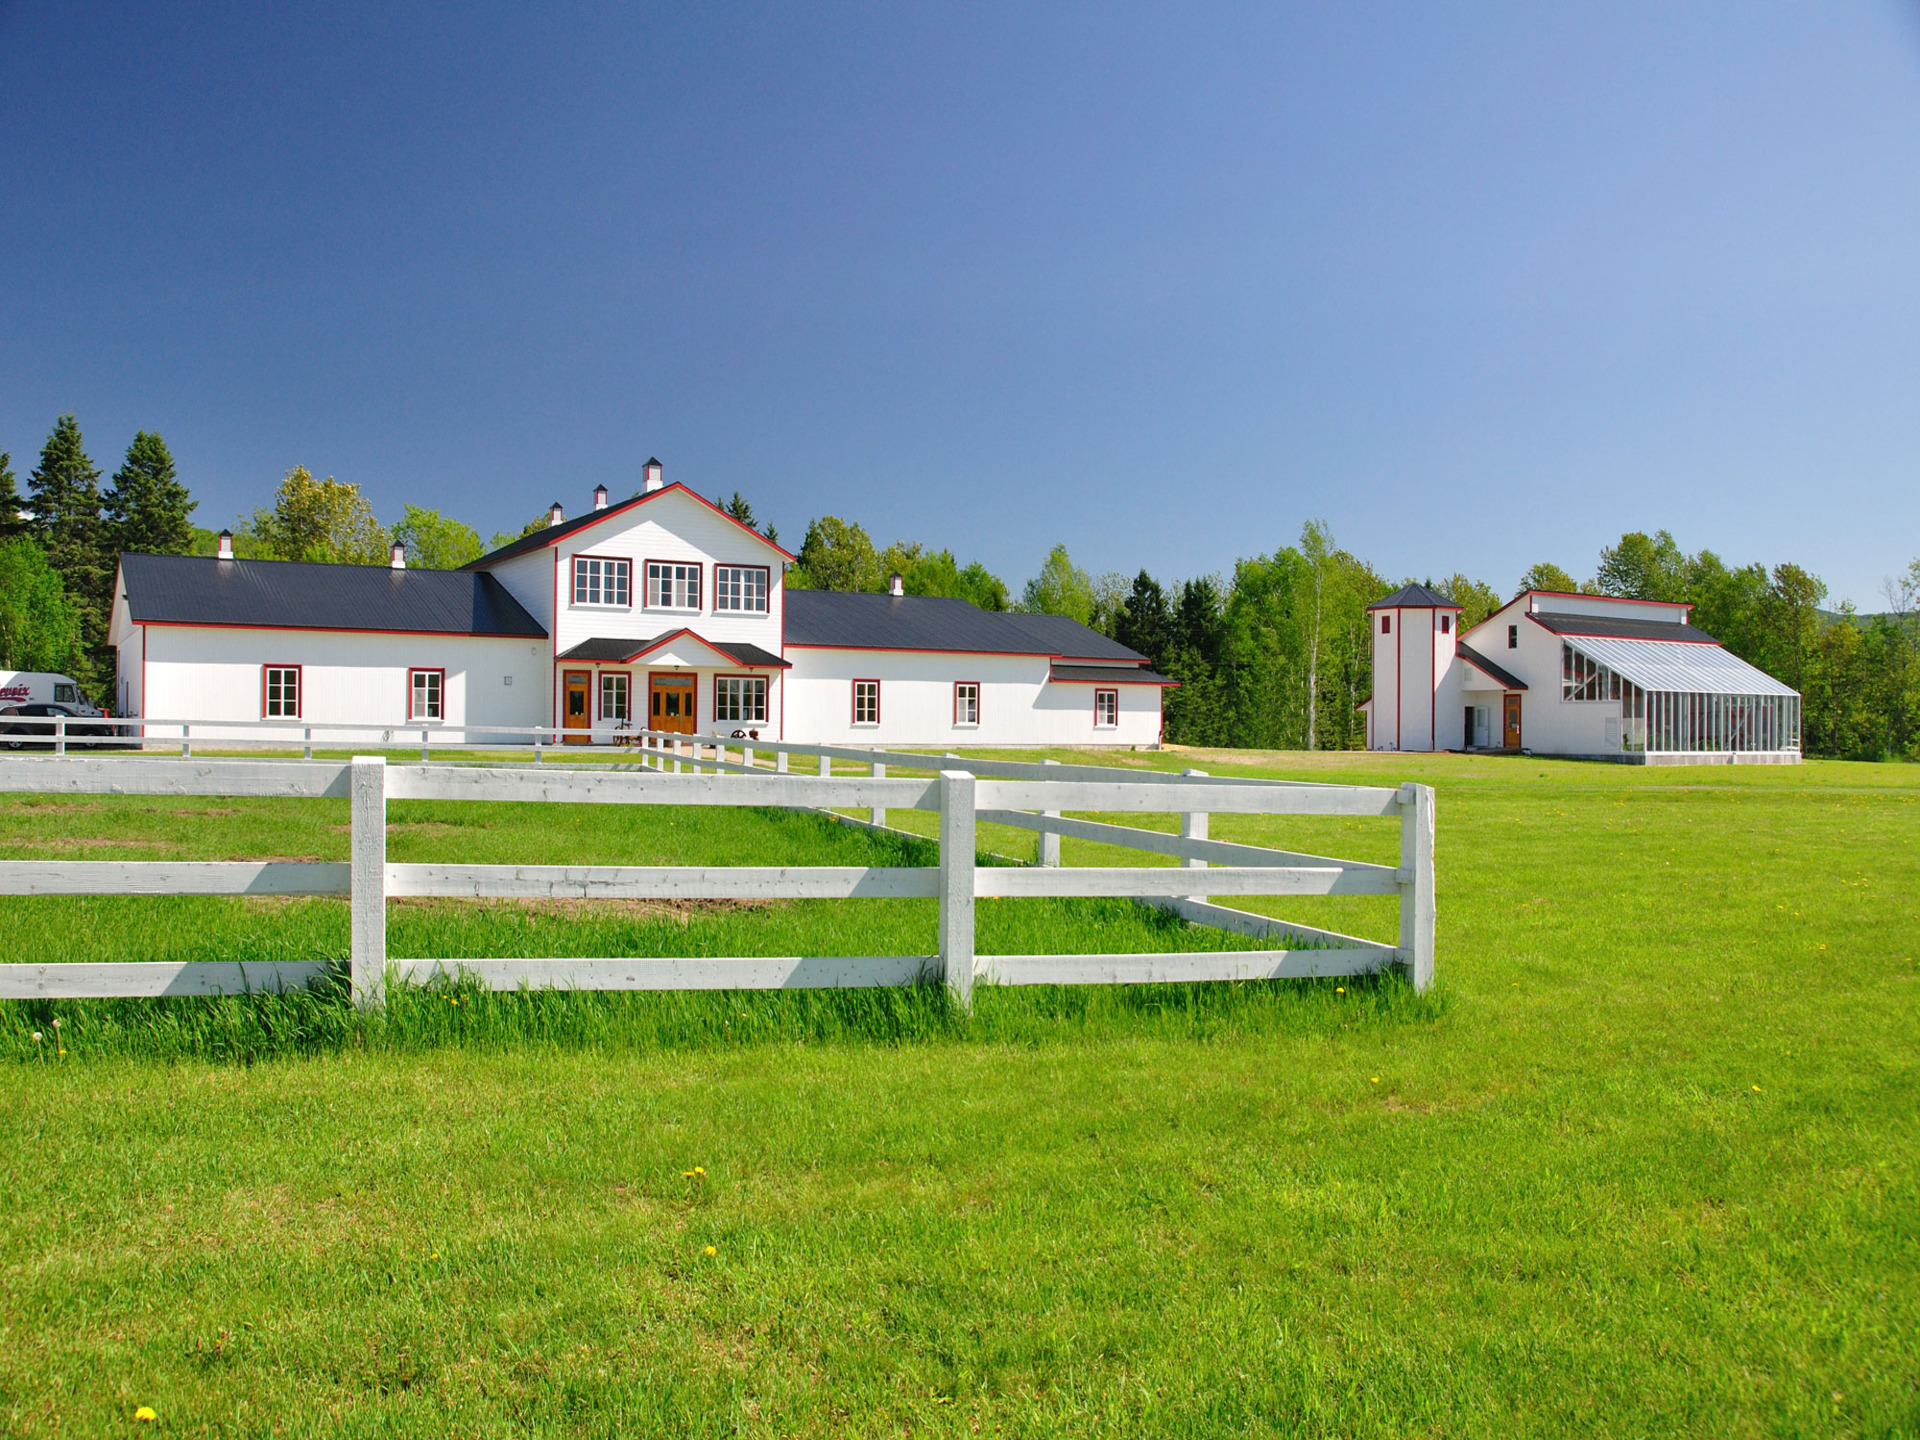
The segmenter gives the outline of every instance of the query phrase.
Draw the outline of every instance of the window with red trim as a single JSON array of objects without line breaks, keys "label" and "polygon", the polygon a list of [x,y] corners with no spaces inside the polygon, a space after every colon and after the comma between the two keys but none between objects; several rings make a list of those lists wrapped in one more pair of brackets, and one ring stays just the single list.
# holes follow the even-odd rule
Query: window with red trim
[{"label": "window with red trim", "polygon": [[1391,616],[1383,614],[1381,618],[1381,634],[1385,635],[1391,633]]},{"label": "window with red trim", "polygon": [[444,718],[443,711],[445,672],[441,669],[415,668],[408,671],[408,720],[440,721]]},{"label": "window with red trim", "polygon": [[954,725],[959,726],[977,726],[979,722],[980,700],[980,686],[978,682],[957,681],[954,688]]},{"label": "window with red trim", "polygon": [[1119,693],[1117,689],[1095,689],[1094,694],[1094,728],[1115,728],[1118,723],[1118,699]]},{"label": "window with red trim", "polygon": [[264,718],[299,718],[301,713],[301,667],[297,665],[285,666],[268,665],[263,667],[263,704],[262,713]]},{"label": "window with red trim", "polygon": [[878,725],[880,717],[880,681],[876,679],[856,679],[853,683],[853,725]]}]

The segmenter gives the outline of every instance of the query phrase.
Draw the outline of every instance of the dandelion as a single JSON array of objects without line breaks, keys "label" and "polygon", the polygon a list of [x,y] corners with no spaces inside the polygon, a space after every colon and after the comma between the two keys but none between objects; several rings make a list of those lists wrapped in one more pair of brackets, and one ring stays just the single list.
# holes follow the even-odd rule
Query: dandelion
[{"label": "dandelion", "polygon": [[1376,1084],[1380,1084],[1380,1077],[1376,1076],[1371,1078],[1371,1083]]},{"label": "dandelion", "polygon": [[1761,1087],[1756,1084],[1751,1087],[1754,1092],[1760,1092]]},{"label": "dandelion", "polygon": [[713,1256],[717,1255],[717,1248],[710,1244],[704,1247],[704,1253],[708,1256]]},{"label": "dandelion", "polygon": [[135,1410],[134,1419],[139,1422],[152,1423],[157,1420],[157,1414],[151,1406],[142,1405]]},{"label": "dandelion", "polygon": [[1336,987],[1336,993],[1344,995],[1346,993],[1346,989],[1343,985],[1339,987]]}]

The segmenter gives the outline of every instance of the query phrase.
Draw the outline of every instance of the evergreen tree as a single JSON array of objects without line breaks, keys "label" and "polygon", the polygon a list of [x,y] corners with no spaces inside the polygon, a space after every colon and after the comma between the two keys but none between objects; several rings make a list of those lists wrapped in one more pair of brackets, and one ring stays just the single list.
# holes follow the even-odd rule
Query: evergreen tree
[{"label": "evergreen tree", "polygon": [[177,477],[174,462],[161,435],[140,430],[136,435],[103,503],[113,550],[160,554],[187,554],[192,550],[194,531],[190,517],[197,504]]},{"label": "evergreen tree", "polygon": [[716,497],[716,506],[736,521],[750,529],[758,528],[750,505],[738,490],[734,490],[731,500],[722,500]]},{"label": "evergreen tree", "polygon": [[16,477],[11,468],[11,458],[9,453],[0,450],[0,538],[25,533],[30,529],[30,522],[21,519],[20,514],[25,506],[18,491]]},{"label": "evergreen tree", "polygon": [[1146,657],[1157,670],[1167,664],[1171,637],[1171,616],[1163,587],[1142,568],[1132,583],[1131,589],[1114,620],[1112,638]]},{"label": "evergreen tree", "polygon": [[112,659],[106,636],[115,571],[107,528],[102,514],[101,475],[85,452],[81,433],[72,413],[60,417],[42,450],[40,461],[30,478],[30,506],[34,514],[33,529],[53,569],[79,613],[84,674],[75,673],[84,683],[112,670]]}]

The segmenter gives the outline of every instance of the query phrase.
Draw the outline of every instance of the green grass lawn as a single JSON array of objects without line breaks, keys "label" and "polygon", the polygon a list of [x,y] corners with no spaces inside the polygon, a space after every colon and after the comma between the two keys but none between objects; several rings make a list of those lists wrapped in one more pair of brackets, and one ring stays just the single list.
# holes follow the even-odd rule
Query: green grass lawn
[{"label": "green grass lawn", "polygon": [[[11,1434],[121,1433],[146,1404],[167,1434],[1920,1435],[1920,974],[1920,769],[1885,766],[1646,770],[1492,758],[1123,755],[1121,763],[1438,787],[1440,997],[1416,1002],[1400,982],[1080,993],[982,991],[972,1020],[949,1015],[936,997],[397,996],[389,1020],[359,1032],[322,1004],[262,1016],[204,1005],[237,1039],[166,1004],[73,1007],[74,1055],[38,1061],[24,1031],[54,1012],[1,1006],[0,1415]],[[930,909],[854,902],[741,909],[394,906],[394,953],[788,952],[800,940],[909,953],[931,947]],[[796,817],[556,809],[533,827],[506,807],[394,806],[393,859],[913,861],[913,843]],[[344,856],[344,808],[324,802],[5,802],[0,853],[17,857]],[[1,901],[15,956],[339,954],[346,935],[337,903]],[[1217,941],[1117,906],[997,902],[981,906],[981,949],[1161,948]],[[1213,834],[1383,861],[1397,850],[1392,823],[1215,817]],[[1387,939],[1392,905],[1325,899],[1278,912]],[[1066,842],[1068,863],[1121,863],[1127,852]],[[1033,838],[1006,830],[982,844],[1019,856]]]}]

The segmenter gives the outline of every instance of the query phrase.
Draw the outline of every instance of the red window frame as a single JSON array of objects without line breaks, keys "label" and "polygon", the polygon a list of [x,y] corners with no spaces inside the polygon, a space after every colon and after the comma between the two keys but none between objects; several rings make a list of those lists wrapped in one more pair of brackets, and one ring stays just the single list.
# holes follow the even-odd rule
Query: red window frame
[{"label": "red window frame", "polygon": [[[716,561],[713,566],[712,604],[706,607],[713,614],[770,615],[772,588],[770,567],[746,564],[723,564]],[[742,571],[759,571],[765,578],[765,588],[766,607],[761,609],[721,609],[718,603],[720,596],[718,573],[723,569]]]},{"label": "red window frame", "polygon": [[[446,706],[446,670],[440,667],[409,667],[406,679],[406,713],[409,721],[422,720],[444,721]],[[431,717],[414,713],[414,675],[431,673],[440,677],[439,693],[441,715]]]},{"label": "red window frame", "polygon": [[[850,688],[850,724],[857,726],[879,725],[881,720],[881,680],[873,677],[857,677],[852,680]],[[859,718],[859,686],[869,684],[873,686],[873,719],[865,722]]]},{"label": "red window frame", "polygon": [[[601,723],[605,723],[609,720],[605,706],[605,677],[613,675],[621,675],[627,678],[627,723],[632,724],[635,693],[632,670],[616,669],[595,670],[595,689],[598,718]],[[614,717],[616,724],[619,717]]]},{"label": "red window frame", "polygon": [[1447,634],[1451,633],[1451,614],[1443,612],[1440,617],[1440,630],[1442,634]]},{"label": "red window frame", "polygon": [[[1094,693],[1094,728],[1118,728],[1119,712],[1119,688],[1095,688]],[[1113,720],[1103,723],[1100,717],[1102,696],[1111,697]]]},{"label": "red window frame", "polygon": [[[760,725],[769,725],[772,705],[772,689],[770,677],[748,673],[716,673],[713,678],[713,715],[715,724]],[[765,713],[758,719],[723,719],[719,713],[719,700],[721,682],[727,680],[760,680],[765,687]]]},{"label": "red window frame", "polygon": [[[642,561],[642,577],[643,581],[642,610],[660,610],[683,614],[704,612],[708,593],[707,586],[706,565],[703,561],[672,558],[650,558]],[[652,600],[651,568],[656,565],[692,568],[695,572],[701,592],[697,603],[692,606],[655,605]]]},{"label": "red window frame", "polygon": [[[593,552],[576,552],[571,556],[574,568],[570,571],[569,598],[570,605],[584,605],[596,608],[632,609],[632,568],[633,562],[632,557],[597,554]],[[579,581],[578,563],[585,560],[616,564],[625,563],[628,567],[628,601],[624,606],[608,601],[590,601],[578,599]]]},{"label": "red window frame", "polygon": [[[264,663],[261,668],[261,719],[302,719],[304,710],[304,681],[303,666],[299,664]],[[291,670],[295,677],[295,709],[292,715],[269,715],[268,710],[268,674],[276,670]]]},{"label": "red window frame", "polygon": [[[958,680],[954,682],[953,705],[953,724],[957,727],[962,725],[976,727],[980,724],[980,713],[983,707],[980,681],[974,680]],[[969,721],[962,721],[959,716],[960,691],[963,686],[972,686],[974,693],[974,718]]]},{"label": "red window frame", "polygon": [[1391,616],[1384,614],[1381,617],[1381,626],[1380,633],[1383,635],[1391,634]]}]

